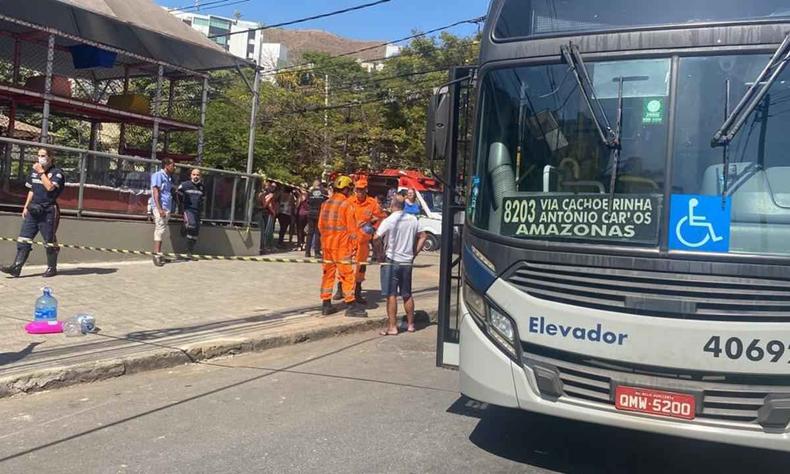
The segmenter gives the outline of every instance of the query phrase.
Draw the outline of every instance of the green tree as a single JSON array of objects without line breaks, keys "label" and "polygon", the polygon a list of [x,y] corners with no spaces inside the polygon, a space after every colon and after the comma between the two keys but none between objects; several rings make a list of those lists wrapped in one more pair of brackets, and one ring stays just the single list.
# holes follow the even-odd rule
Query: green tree
[{"label": "green tree", "polygon": [[[434,88],[447,81],[447,71],[451,66],[475,64],[478,53],[478,39],[444,33],[438,37],[421,37],[414,40],[397,57],[387,60],[380,70],[370,72],[351,57],[334,57],[321,53],[304,53],[303,59],[309,66],[288,69],[264,80],[260,89],[259,111],[254,149],[254,169],[269,176],[292,182],[308,182],[322,173],[325,159],[332,171],[350,172],[388,168],[426,168],[424,141],[427,105]],[[246,169],[251,97],[249,87],[236,72],[225,72],[212,74],[206,120],[205,165],[238,170]],[[181,152],[194,152],[195,134],[178,133],[171,138],[171,150]],[[200,88],[186,84],[178,91],[188,104],[199,103]],[[174,111],[174,117],[197,122],[196,107],[183,106]],[[327,78],[329,82],[329,108],[324,106]],[[251,83],[251,72],[245,72]]]}]

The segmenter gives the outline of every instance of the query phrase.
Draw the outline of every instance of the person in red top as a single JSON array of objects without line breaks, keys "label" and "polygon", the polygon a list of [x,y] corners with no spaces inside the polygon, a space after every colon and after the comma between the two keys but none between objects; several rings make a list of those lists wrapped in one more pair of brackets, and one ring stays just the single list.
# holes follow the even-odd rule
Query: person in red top
[{"label": "person in red top", "polygon": [[331,303],[332,292],[337,274],[343,291],[347,317],[368,317],[364,306],[355,300],[354,287],[353,257],[357,247],[358,234],[356,221],[353,208],[348,200],[353,184],[351,177],[341,176],[334,181],[334,192],[331,198],[322,204],[318,225],[320,231],[324,262],[321,288],[322,310],[322,315],[328,315],[336,312]]},{"label": "person in red top", "polygon": [[362,284],[365,280],[367,261],[370,254],[370,243],[378,223],[386,217],[377,200],[368,195],[368,179],[363,176],[358,179],[355,185],[354,196],[349,201],[354,210],[358,238],[355,259],[356,264],[355,283],[355,300],[362,304],[367,304],[366,300],[362,296]]}]

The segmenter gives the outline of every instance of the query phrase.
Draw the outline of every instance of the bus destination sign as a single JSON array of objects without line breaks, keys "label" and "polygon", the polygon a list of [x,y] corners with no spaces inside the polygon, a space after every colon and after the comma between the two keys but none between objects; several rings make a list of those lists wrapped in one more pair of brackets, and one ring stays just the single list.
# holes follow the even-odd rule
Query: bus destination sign
[{"label": "bus destination sign", "polygon": [[662,199],[662,195],[627,195],[611,196],[603,194],[586,194],[564,195],[537,193],[505,197],[503,201],[501,234],[510,237],[537,239],[597,241],[610,241],[649,244],[657,244]]}]

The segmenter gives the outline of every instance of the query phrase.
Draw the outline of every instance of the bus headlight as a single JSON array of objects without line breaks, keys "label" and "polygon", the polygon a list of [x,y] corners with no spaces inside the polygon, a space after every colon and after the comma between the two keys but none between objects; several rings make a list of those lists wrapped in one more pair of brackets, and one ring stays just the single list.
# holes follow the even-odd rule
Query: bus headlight
[{"label": "bus headlight", "polygon": [[465,304],[467,309],[478,325],[487,335],[492,340],[505,352],[511,357],[515,359],[518,357],[516,340],[517,340],[515,324],[511,318],[488,303],[485,297],[478,292],[467,283],[465,283],[463,289],[463,295]]},{"label": "bus headlight", "polygon": [[489,332],[494,339],[508,352],[514,357],[517,356],[515,346],[515,332],[512,320],[507,316],[491,307],[489,310]]},{"label": "bus headlight", "polygon": [[502,336],[512,343],[514,340],[514,331],[511,319],[492,308],[490,311],[490,319],[492,327]]}]

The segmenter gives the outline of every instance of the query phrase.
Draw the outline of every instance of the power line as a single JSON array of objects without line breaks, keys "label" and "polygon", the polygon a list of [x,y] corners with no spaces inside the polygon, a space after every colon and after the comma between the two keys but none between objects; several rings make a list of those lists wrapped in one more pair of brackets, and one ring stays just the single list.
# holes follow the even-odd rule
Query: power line
[{"label": "power line", "polygon": [[[373,46],[360,49],[328,57],[330,61],[334,59],[349,56],[357,53],[361,51],[393,44],[416,38],[432,33],[448,29],[463,24],[472,24],[481,22],[485,20],[485,16],[460,21],[424,32],[407,37],[390,41]],[[341,66],[338,64],[315,65],[307,67],[314,63],[308,62],[304,62],[299,64],[262,71],[267,76],[289,71],[297,71],[306,73],[313,72],[324,71],[333,67]],[[382,57],[368,60],[365,62],[381,62],[401,57],[402,59],[403,55],[394,55],[396,56]],[[219,81],[212,81],[212,86],[221,85],[225,85],[233,82],[233,78],[229,78]],[[412,53],[412,56],[424,56],[419,53]],[[422,71],[425,73],[431,72],[429,71]],[[384,78],[379,79],[384,80]]]},{"label": "power line", "polygon": [[333,16],[372,7],[381,4],[390,2],[392,0],[378,0],[376,1],[343,9],[321,14],[280,23],[278,24],[268,25],[250,29],[244,30],[209,36],[210,40],[217,37],[228,37],[232,35],[240,34],[255,31],[260,31],[268,29],[283,27]]},{"label": "power line", "polygon": [[434,88],[427,88],[408,92],[410,93],[380,98],[374,98],[361,101],[357,100],[330,106],[311,107],[284,112],[277,115],[291,115],[318,112],[329,110],[352,108],[375,103],[379,103],[390,104],[405,99],[407,103],[412,102],[426,98],[428,92],[433,93]]},{"label": "power line", "polygon": [[[458,21],[447,25],[394,40],[335,55],[329,57],[329,60],[346,57],[363,52],[415,39],[434,33],[449,29],[464,24],[476,24],[484,21],[486,16],[479,17]],[[267,75],[274,74],[286,71],[295,70],[299,70],[303,72],[307,72],[319,70],[323,70],[331,66],[330,64],[322,66],[315,66],[307,68],[302,68],[312,63],[306,62],[300,64],[263,71]],[[367,62],[375,62],[388,60],[399,56],[395,55],[366,61]]]},{"label": "power line", "polygon": [[195,11],[201,11],[218,8],[245,3],[249,2],[251,0],[236,0],[231,2],[213,6],[206,8],[201,7],[200,9]]},{"label": "power line", "polygon": [[[209,8],[215,8],[224,6],[223,4],[233,1],[231,0],[212,0],[214,1],[207,2],[203,4],[197,3],[198,4],[187,5],[180,7],[176,8],[168,9],[168,11],[173,12],[190,10],[195,9],[197,10],[206,9],[207,6],[216,5]],[[248,1],[250,0],[237,0],[232,3],[239,3]]]},{"label": "power line", "polygon": [[[333,87],[332,90],[336,92],[341,91],[352,90],[358,87],[370,86],[376,84],[392,80],[411,77],[439,72],[446,72],[450,67],[443,67],[428,70],[424,70],[381,77],[359,82],[352,81],[339,84],[337,87]],[[426,82],[426,80],[422,80],[411,83],[417,83]],[[304,86],[308,88],[312,86]]]}]

